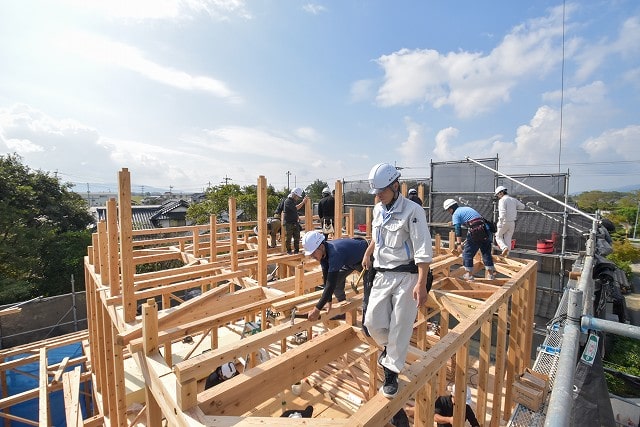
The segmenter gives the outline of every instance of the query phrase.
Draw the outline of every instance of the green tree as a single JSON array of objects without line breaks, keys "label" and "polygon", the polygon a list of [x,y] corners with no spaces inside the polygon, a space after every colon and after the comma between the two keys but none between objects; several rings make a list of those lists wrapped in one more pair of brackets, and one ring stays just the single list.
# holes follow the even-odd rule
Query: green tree
[{"label": "green tree", "polygon": [[586,212],[594,213],[598,210],[608,211],[616,207],[619,200],[628,194],[627,193],[615,192],[591,191],[584,192],[576,196],[575,200],[578,208]]},{"label": "green tree", "polygon": [[313,202],[318,202],[322,197],[322,190],[329,185],[324,181],[317,179],[305,189],[306,195],[310,197]]},{"label": "green tree", "polygon": [[[236,197],[236,209],[242,209],[246,220],[257,220],[257,187],[253,185],[242,187],[235,184],[224,184],[207,189],[205,200],[202,202],[190,205],[187,211],[187,219],[192,220],[199,224],[203,224],[208,223],[211,214],[218,218],[224,213],[228,211],[228,201],[230,197]],[[286,194],[280,193],[275,190],[273,186],[267,186],[267,212],[270,216],[276,208],[279,202]]]},{"label": "green tree", "polygon": [[41,295],[48,296],[71,291],[70,274],[75,274],[79,290],[84,287],[83,258],[92,237],[87,227],[94,222],[81,196],[71,191],[71,184],[62,184],[57,178],[45,172],[33,170],[22,164],[22,159],[17,155],[0,156],[0,304],[13,303]]}]

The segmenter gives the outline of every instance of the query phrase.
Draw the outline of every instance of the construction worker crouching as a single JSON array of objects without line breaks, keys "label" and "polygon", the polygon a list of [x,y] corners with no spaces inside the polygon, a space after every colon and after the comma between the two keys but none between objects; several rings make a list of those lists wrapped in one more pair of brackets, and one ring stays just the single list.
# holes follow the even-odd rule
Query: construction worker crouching
[{"label": "construction worker crouching", "polygon": [[362,260],[368,245],[366,240],[359,238],[347,238],[327,241],[322,233],[314,230],[305,234],[303,243],[305,255],[310,256],[317,260],[321,264],[324,285],[323,294],[314,308],[308,315],[309,320],[313,321],[317,320],[323,307],[327,305],[327,314],[331,310],[332,298],[335,293],[338,302],[346,300],[345,287],[347,277],[354,271],[362,271]]},{"label": "construction worker crouching", "polygon": [[398,393],[398,374],[403,369],[418,308],[426,302],[428,291],[429,265],[432,260],[432,244],[424,209],[401,195],[399,181],[400,173],[393,165],[386,163],[379,163],[372,168],[369,175],[370,193],[377,195],[379,202],[374,206],[372,226],[372,239],[363,258],[363,267],[367,269],[371,268],[371,257],[373,253],[373,266],[376,271],[369,297],[365,317],[365,325],[372,338],[384,349],[377,362],[383,367],[385,378],[381,391],[386,398],[393,398]]},{"label": "construction worker crouching", "polygon": [[[269,217],[267,220],[267,232],[270,237],[270,243],[269,247],[274,248],[277,246],[278,235],[281,233],[281,222],[279,218],[275,217]],[[256,235],[258,235],[258,228],[256,225],[253,230]]]}]

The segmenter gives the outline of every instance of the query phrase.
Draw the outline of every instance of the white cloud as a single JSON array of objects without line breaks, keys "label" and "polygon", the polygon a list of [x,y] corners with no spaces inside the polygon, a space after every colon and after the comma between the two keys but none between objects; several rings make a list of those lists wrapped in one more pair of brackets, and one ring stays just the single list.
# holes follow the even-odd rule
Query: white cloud
[{"label": "white cloud", "polygon": [[308,3],[303,6],[303,10],[304,10],[309,13],[316,15],[326,11],[327,9],[322,5],[310,3]]},{"label": "white cloud", "polygon": [[359,102],[373,100],[375,97],[375,81],[370,79],[363,79],[355,82],[351,85],[350,94],[350,98],[351,102]]},{"label": "white cloud", "polygon": [[318,133],[314,128],[310,127],[301,127],[297,129],[296,129],[295,133],[299,138],[310,141],[314,141],[318,139],[319,138],[319,134]]},{"label": "white cloud", "polygon": [[134,47],[96,35],[82,32],[67,32],[58,41],[59,48],[72,52],[86,59],[136,72],[144,77],[157,82],[183,90],[207,92],[217,97],[223,98],[232,103],[238,103],[242,102],[241,98],[237,95],[222,81],[206,76],[192,75],[186,72],[169,67],[163,66],[145,58],[144,54]]},{"label": "white cloud", "polygon": [[584,47],[580,54],[576,55],[576,61],[578,65],[576,76],[577,81],[584,81],[587,79],[613,55],[618,55],[623,58],[632,59],[637,57],[640,52],[640,19],[637,17],[631,17],[624,22],[621,27],[617,39],[611,41],[603,39],[596,43]]},{"label": "white cloud", "polygon": [[444,160],[449,160],[455,158],[450,146],[451,140],[457,137],[459,133],[458,129],[452,127],[448,127],[439,131],[436,136],[435,142],[435,146],[433,151],[434,159],[443,161]]},{"label": "white cloud", "polygon": [[[605,100],[607,93],[607,88],[604,82],[600,81],[595,81],[582,87],[570,87],[565,89],[564,94],[564,101],[568,103],[583,104],[594,104],[603,102]],[[548,92],[542,95],[543,100],[550,102],[559,102],[562,94],[560,90],[556,91]]]},{"label": "white cloud", "polygon": [[25,139],[8,139],[4,141],[9,151],[14,152],[22,156],[29,153],[40,152],[44,151],[43,147]]},{"label": "white cloud", "polygon": [[592,160],[604,161],[611,160],[619,160],[620,158],[633,159],[637,159],[640,152],[640,148],[638,148],[638,141],[640,141],[640,125],[631,125],[621,129],[611,129],[606,131],[594,138],[590,138],[581,145],[589,155]]},{"label": "white cloud", "polygon": [[470,117],[492,109],[498,104],[508,101],[512,89],[523,80],[542,77],[561,61],[560,44],[562,33],[562,8],[554,8],[545,18],[533,19],[522,25],[516,27],[504,38],[500,44],[487,55],[477,52],[451,52],[443,54],[431,49],[403,49],[388,55],[381,56],[377,61],[384,71],[384,82],[378,91],[377,100],[381,106],[391,106],[418,103],[429,103],[435,108],[451,105],[459,117]]},{"label": "white cloud", "polygon": [[111,17],[115,19],[122,19],[135,21],[146,20],[173,20],[183,18],[188,18],[197,13],[205,13],[218,20],[226,20],[235,15],[249,20],[251,16],[247,9],[244,0],[145,0],[123,1],[81,0],[66,0],[67,3],[83,9],[90,9],[102,15]]},{"label": "white cloud", "polygon": [[426,145],[424,138],[424,131],[423,126],[406,117],[404,120],[405,126],[408,132],[407,139],[401,143],[400,147],[397,149],[401,156],[402,164],[408,166],[423,165],[425,161],[427,152]]},{"label": "white cloud", "polygon": [[623,74],[623,77],[624,81],[631,85],[632,85],[637,88],[640,88],[640,68],[636,68],[628,70]]}]

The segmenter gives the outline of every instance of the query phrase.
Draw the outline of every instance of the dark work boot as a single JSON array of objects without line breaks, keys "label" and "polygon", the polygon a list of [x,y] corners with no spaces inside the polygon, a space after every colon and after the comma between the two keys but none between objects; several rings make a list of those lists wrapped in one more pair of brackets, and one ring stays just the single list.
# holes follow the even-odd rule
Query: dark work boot
[{"label": "dark work boot", "polygon": [[398,374],[392,371],[385,367],[384,368],[385,380],[384,384],[381,389],[383,396],[387,398],[394,398],[398,391]]}]

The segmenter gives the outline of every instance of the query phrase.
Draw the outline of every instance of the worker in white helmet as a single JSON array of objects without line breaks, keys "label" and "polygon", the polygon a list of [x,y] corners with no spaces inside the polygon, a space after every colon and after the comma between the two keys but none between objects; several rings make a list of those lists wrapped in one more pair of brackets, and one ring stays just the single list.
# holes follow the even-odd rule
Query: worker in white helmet
[{"label": "worker in white helmet", "polygon": [[[303,190],[298,187],[293,189],[286,199],[285,199],[283,211],[285,234],[285,246],[288,254],[299,253],[300,235],[301,226],[300,224],[298,211],[303,207],[307,199],[307,195],[303,197]],[[292,239],[293,241],[293,253],[292,250]]]},{"label": "worker in white helmet", "polygon": [[334,233],[335,200],[329,187],[325,187],[322,192],[322,198],[318,203],[318,216],[319,216],[325,240],[327,240],[330,234]]},{"label": "worker in white helmet", "polygon": [[498,218],[497,229],[495,237],[496,242],[500,249],[502,256],[508,256],[511,246],[512,237],[515,230],[515,222],[517,218],[517,210],[522,210],[527,207],[517,199],[507,194],[507,189],[503,186],[498,186],[494,193],[496,198],[498,198]]},{"label": "worker in white helmet", "polygon": [[415,188],[411,188],[408,192],[408,199],[416,203],[421,206],[422,206],[423,202],[421,198],[418,195],[418,193],[416,189]]},{"label": "worker in white helmet", "polygon": [[[464,280],[473,280],[474,255],[480,250],[482,255],[482,260],[486,270],[485,278],[491,280],[495,279],[495,268],[492,255],[492,236],[488,224],[481,214],[474,209],[468,206],[459,206],[455,199],[446,199],[443,204],[443,209],[452,215],[452,222],[456,239],[455,246],[463,246],[462,259],[463,257],[463,265],[466,271],[463,277]],[[466,237],[463,244],[462,235],[462,226],[468,227]]]},{"label": "worker in white helmet", "polygon": [[304,252],[306,256],[310,256],[320,262],[322,270],[324,286],[323,293],[315,307],[308,315],[309,320],[315,321],[319,318],[320,312],[326,305],[328,314],[331,309],[332,298],[334,293],[338,301],[346,301],[345,286],[347,277],[354,271],[362,271],[362,259],[368,246],[367,240],[360,238],[348,238],[326,241],[324,235],[317,230],[306,233],[303,239]]},{"label": "worker in white helmet", "polygon": [[399,181],[400,173],[393,165],[386,163],[379,163],[372,168],[369,175],[370,193],[376,195],[379,201],[374,207],[372,225],[372,239],[363,258],[363,267],[369,269],[371,265],[371,255],[373,255],[373,266],[376,271],[367,306],[365,317],[365,325],[372,338],[384,349],[377,362],[384,368],[385,381],[381,389],[382,394],[389,399],[398,393],[398,373],[403,369],[418,308],[426,302],[428,291],[429,265],[433,259],[432,244],[425,213],[421,207],[402,196]]}]

